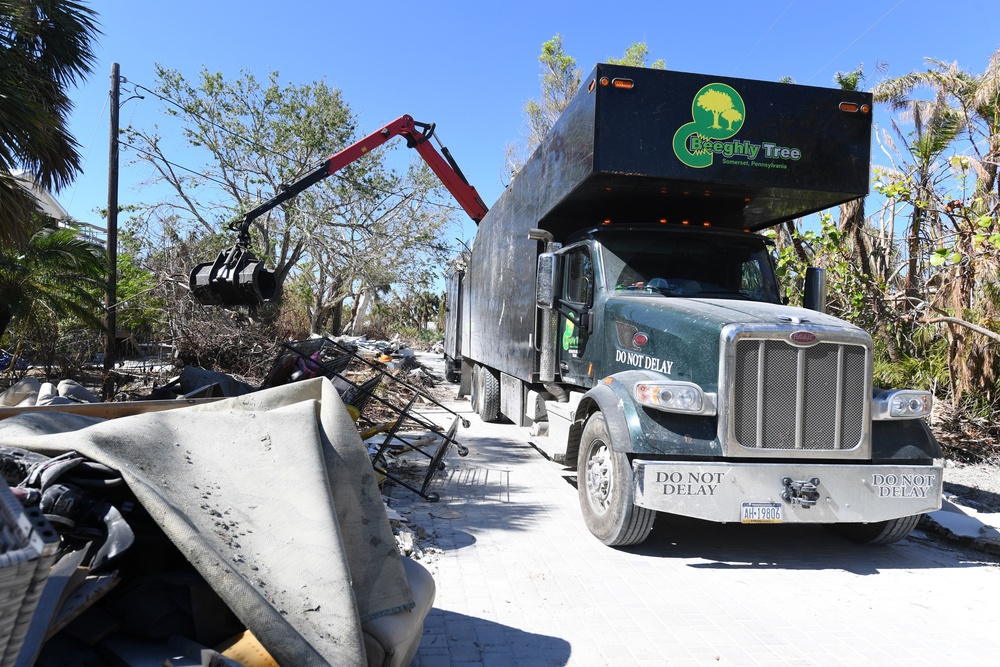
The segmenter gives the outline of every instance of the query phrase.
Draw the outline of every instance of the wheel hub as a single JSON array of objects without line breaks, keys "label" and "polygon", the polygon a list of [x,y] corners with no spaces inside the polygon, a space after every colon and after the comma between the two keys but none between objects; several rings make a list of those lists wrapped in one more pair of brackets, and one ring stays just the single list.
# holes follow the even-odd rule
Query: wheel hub
[{"label": "wheel hub", "polygon": [[595,510],[602,514],[608,511],[611,492],[611,464],[609,451],[606,445],[601,444],[594,449],[587,462],[586,477],[586,486],[588,495]]}]

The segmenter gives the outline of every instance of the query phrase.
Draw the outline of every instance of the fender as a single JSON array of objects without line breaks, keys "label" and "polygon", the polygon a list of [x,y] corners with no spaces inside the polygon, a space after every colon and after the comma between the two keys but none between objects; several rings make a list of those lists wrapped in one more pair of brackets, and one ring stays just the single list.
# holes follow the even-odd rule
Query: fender
[{"label": "fender", "polygon": [[576,411],[576,417],[568,439],[565,459],[568,465],[575,466],[583,426],[587,418],[595,411],[602,411],[607,424],[613,450],[633,454],[651,454],[687,458],[722,457],[722,448],[717,436],[716,417],[709,417],[662,412],[639,405],[633,397],[633,387],[637,382],[663,377],[650,371],[628,370],[606,377],[597,385],[584,394]]},{"label": "fender", "polygon": [[878,420],[872,422],[872,459],[874,463],[907,461],[928,463],[935,458],[943,458],[943,453],[940,445],[923,419],[914,419],[910,420]]}]

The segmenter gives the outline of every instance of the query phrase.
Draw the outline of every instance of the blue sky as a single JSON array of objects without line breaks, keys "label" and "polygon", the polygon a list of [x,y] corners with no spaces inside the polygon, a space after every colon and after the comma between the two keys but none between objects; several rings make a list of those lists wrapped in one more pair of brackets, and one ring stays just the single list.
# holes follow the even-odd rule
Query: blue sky
[{"label": "blue sky", "polygon": [[[1000,3],[996,0],[841,0],[773,0],[693,2],[666,0],[618,2],[474,1],[430,0],[407,2],[171,0],[167,2],[96,0],[87,3],[98,13],[102,31],[94,74],[71,94],[75,104],[71,128],[85,158],[85,172],[56,196],[75,219],[104,225],[95,211],[107,204],[108,94],[112,62],[118,62],[125,79],[152,88],[155,62],[195,79],[202,67],[234,79],[243,68],[262,78],[276,69],[283,83],[303,84],[323,80],[342,91],[366,134],[403,114],[437,125],[437,133],[488,205],[501,194],[504,148],[521,137],[523,103],[540,95],[538,55],[543,42],[558,34],[584,74],[609,57],[621,57],[632,41],[646,41],[652,59],[665,59],[668,69],[768,80],[789,76],[801,84],[832,86],[834,74],[863,64],[867,73],[884,61],[891,77],[924,67],[924,57],[957,62],[968,71],[981,72],[1000,43]],[[172,131],[161,102],[150,96],[123,103],[120,123],[147,126],[158,121],[167,137]],[[149,172],[142,166],[130,166],[131,153],[121,155],[120,204],[154,200],[157,193],[142,185]],[[176,161],[195,170],[202,165],[178,149]],[[471,239],[475,228],[470,221],[460,235]],[[876,125],[887,115],[876,109]]]}]

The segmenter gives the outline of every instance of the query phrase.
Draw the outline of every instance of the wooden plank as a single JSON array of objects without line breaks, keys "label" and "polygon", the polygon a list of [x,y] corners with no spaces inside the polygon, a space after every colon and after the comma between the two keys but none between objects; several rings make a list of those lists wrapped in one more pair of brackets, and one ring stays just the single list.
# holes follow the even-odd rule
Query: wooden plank
[{"label": "wooden plank", "polygon": [[210,403],[222,400],[222,397],[209,398],[162,400],[93,403],[16,407],[0,407],[0,420],[21,414],[42,413],[67,413],[107,419],[161,411]]}]

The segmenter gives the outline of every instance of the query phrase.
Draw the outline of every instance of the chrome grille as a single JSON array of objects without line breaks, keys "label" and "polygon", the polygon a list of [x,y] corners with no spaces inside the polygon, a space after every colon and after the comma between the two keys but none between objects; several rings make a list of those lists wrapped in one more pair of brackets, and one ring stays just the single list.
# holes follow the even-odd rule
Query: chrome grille
[{"label": "chrome grille", "polygon": [[796,347],[778,339],[742,339],[736,342],[733,375],[732,433],[742,447],[758,450],[852,450],[861,444],[866,432],[867,348],[862,345],[821,342],[809,347]]}]

